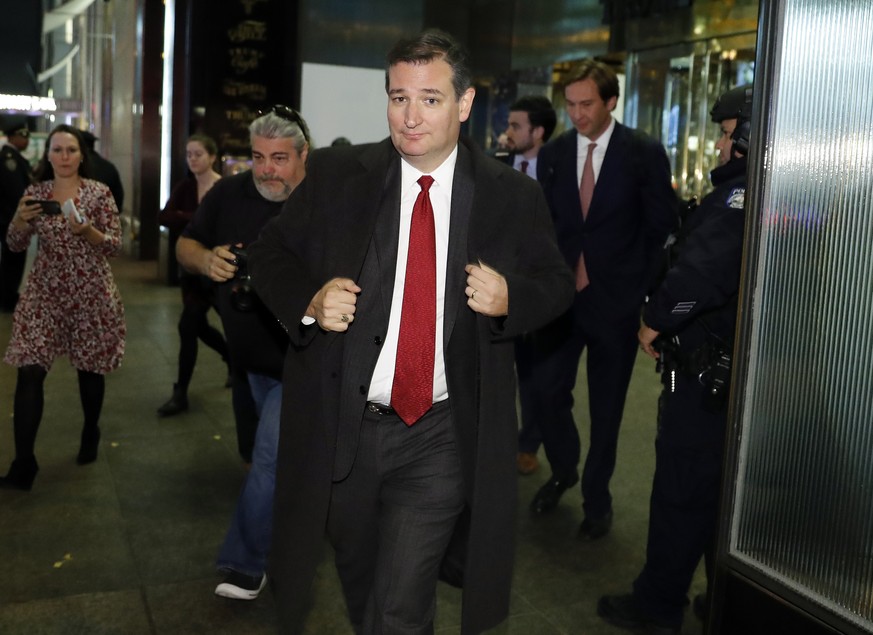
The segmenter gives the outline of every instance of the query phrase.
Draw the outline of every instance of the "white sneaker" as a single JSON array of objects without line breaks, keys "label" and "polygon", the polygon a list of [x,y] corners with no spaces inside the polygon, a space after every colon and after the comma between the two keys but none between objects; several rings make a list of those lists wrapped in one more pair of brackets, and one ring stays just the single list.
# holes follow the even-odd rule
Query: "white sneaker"
[{"label": "white sneaker", "polygon": [[223,582],[218,585],[214,591],[216,595],[230,599],[247,600],[253,600],[257,598],[260,592],[266,584],[266,575],[259,576],[261,578],[248,576],[231,570],[226,576]]}]

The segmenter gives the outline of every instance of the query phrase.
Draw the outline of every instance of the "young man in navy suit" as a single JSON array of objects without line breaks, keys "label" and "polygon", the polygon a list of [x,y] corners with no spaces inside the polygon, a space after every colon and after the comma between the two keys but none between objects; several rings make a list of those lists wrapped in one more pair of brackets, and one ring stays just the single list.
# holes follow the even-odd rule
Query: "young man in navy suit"
[{"label": "young man in navy suit", "polygon": [[[540,150],[549,140],[556,127],[557,121],[556,113],[549,99],[540,95],[524,95],[511,104],[506,133],[509,155],[495,157],[532,178],[537,179],[537,158]],[[521,426],[518,439],[517,467],[520,474],[529,476],[539,468],[537,453],[542,442],[541,434],[536,424],[537,416],[536,385],[532,385],[532,369],[533,349],[530,335],[526,334],[516,339],[516,369],[518,378],[521,413]]]},{"label": "young man in navy suit", "polygon": [[567,112],[575,128],[548,143],[539,153],[537,173],[552,213],[560,250],[576,278],[575,304],[563,316],[535,334],[536,348],[533,372],[539,424],[552,475],[535,497],[530,508],[537,515],[555,508],[563,492],[579,481],[580,440],[572,413],[574,387],[581,354],[586,348],[590,423],[590,444],[582,476],[583,519],[578,536],[584,540],[598,539],[610,531],[613,511],[609,483],[614,469],[619,428],[637,349],[636,333],[645,296],[659,267],[662,249],[677,220],[677,201],[671,186],[671,171],[665,151],[657,141],[614,120],[612,114],[620,94],[615,72],[603,63],[587,59],[564,87]]}]

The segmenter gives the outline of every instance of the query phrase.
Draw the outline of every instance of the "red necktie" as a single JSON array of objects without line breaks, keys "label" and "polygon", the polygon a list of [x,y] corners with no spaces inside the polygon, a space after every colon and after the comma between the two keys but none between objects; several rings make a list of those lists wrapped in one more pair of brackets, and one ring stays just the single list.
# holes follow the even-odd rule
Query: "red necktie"
[{"label": "red necktie", "polygon": [[527,169],[529,165],[529,163],[527,160],[523,160],[520,165],[522,173],[527,174]]},{"label": "red necktie", "polygon": [[398,344],[391,400],[391,405],[405,423],[412,426],[432,405],[435,350],[436,308],[436,248],[433,210],[428,192],[434,178],[425,175],[418,180],[421,190],[414,204],[411,223]]},{"label": "red necktie", "polygon": [[[583,219],[587,218],[588,213],[593,195],[595,184],[595,178],[592,159],[593,152],[596,144],[591,142],[588,147],[586,160],[584,164],[580,186],[580,202],[582,211]],[[577,264],[576,275],[576,290],[580,291],[589,285],[589,280],[583,254],[581,254]]]}]

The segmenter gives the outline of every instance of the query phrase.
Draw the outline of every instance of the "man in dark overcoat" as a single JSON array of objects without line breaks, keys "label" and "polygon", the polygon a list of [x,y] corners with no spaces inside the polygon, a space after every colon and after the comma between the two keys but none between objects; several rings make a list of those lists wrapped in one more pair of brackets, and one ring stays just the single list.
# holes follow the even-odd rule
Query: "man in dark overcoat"
[{"label": "man in dark overcoat", "polygon": [[269,567],[283,634],[301,632],[324,535],[331,541],[352,624],[357,633],[432,633],[437,577],[463,587],[462,633],[478,633],[499,623],[508,614],[517,498],[515,464],[517,423],[512,339],[556,317],[571,304],[574,279],[557,249],[547,207],[539,184],[487,156],[466,140],[459,141],[461,124],[469,117],[474,94],[464,52],[445,32],[427,31],[397,44],[388,57],[386,78],[390,139],[370,145],[327,148],[310,153],[307,177],[250,250],[250,269],[256,291],[288,331],[291,341],[283,376],[284,395],[277,475],[272,555]]}]

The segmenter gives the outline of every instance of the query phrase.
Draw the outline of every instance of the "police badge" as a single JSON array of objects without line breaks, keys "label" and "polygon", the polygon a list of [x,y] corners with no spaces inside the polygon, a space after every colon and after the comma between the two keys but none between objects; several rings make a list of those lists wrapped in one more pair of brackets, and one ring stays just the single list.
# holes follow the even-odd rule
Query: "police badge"
[{"label": "police badge", "polygon": [[737,187],[732,189],[728,196],[726,203],[727,203],[728,207],[736,209],[743,209],[744,203],[745,187]]}]

